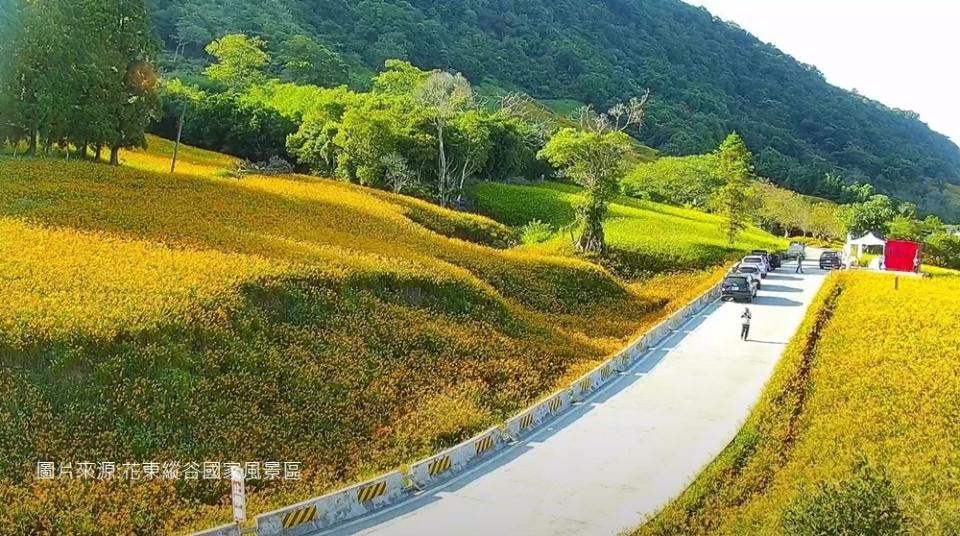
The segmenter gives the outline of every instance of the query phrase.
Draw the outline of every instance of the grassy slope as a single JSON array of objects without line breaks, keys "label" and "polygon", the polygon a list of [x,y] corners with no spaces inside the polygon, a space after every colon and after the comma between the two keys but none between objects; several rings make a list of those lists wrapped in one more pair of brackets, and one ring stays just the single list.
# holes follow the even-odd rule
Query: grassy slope
[{"label": "grassy slope", "polygon": [[640,282],[625,283],[597,265],[553,252],[497,249],[515,234],[508,227],[482,217],[445,210],[420,201],[337,182],[300,177],[227,179],[214,176],[231,161],[214,153],[185,149],[176,176],[165,175],[171,145],[151,138],[151,151],[124,154],[124,168],[74,161],[0,159],[0,284],[5,303],[0,315],[0,439],[0,533],[71,533],[75,534],[156,533],[225,521],[224,483],[157,481],[130,486],[120,482],[33,481],[34,461],[297,460],[305,464],[302,481],[252,486],[251,513],[301,499],[449,445],[492,423],[595,364],[668,311],[705,289],[719,275],[715,270],[660,276]]},{"label": "grassy slope", "polygon": [[[728,243],[721,230],[721,218],[701,212],[628,198],[622,198],[611,206],[606,230],[608,241],[616,254],[632,267],[655,272],[667,270],[700,269],[720,264],[752,249],[784,249],[788,243],[753,227],[747,230],[733,246]],[[575,204],[579,199],[577,187],[548,182],[531,186],[496,183],[481,183],[474,188],[472,196],[479,211],[509,225],[521,226],[535,219],[551,224],[557,230],[567,227],[575,220]],[[531,251],[550,252],[562,252],[570,241],[563,231],[545,244],[527,248]]]},{"label": "grassy slope", "polygon": [[900,291],[893,291],[893,279],[887,275],[845,274],[832,278],[818,297],[800,331],[786,351],[760,401],[736,439],[703,472],[679,499],[637,531],[637,535],[711,534],[892,534],[904,531],[914,534],[955,534],[960,532],[960,450],[960,429],[960,278],[943,275],[927,280],[900,278]]}]

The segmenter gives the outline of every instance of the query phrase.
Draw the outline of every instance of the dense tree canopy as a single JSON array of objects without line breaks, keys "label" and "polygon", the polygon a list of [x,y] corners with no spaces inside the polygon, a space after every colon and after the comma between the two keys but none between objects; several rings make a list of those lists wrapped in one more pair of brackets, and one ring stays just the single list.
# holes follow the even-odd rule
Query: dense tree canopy
[{"label": "dense tree canopy", "polygon": [[152,63],[157,47],[150,30],[147,10],[143,1],[111,2],[52,0],[7,0],[2,5],[3,20],[0,24],[0,69],[0,140],[11,141],[15,148],[23,143],[32,154],[41,146],[47,152],[54,146],[75,147],[83,157],[88,146],[110,148],[112,162],[117,163],[119,148],[144,145],[144,130],[158,110],[157,79]]},{"label": "dense tree canopy", "polygon": [[427,197],[443,205],[460,204],[466,183],[476,178],[502,180],[533,176],[538,170],[535,160],[538,139],[530,133],[534,126],[501,107],[482,108],[474,101],[472,86],[462,75],[442,71],[426,72],[406,62],[390,60],[382,72],[374,77],[369,92],[354,92],[345,87],[323,88],[274,82],[246,95],[246,100],[252,100],[278,111],[299,124],[298,130],[287,138],[286,151],[297,163],[313,172],[363,184]]},{"label": "dense tree canopy", "polygon": [[261,38],[255,37],[251,38],[243,34],[229,34],[208,44],[205,49],[208,54],[216,58],[216,62],[208,66],[204,72],[211,79],[222,83],[234,90],[244,89],[258,83],[262,83],[265,79],[263,71],[270,60],[270,56],[264,49],[265,45]]},{"label": "dense tree canopy", "polygon": [[281,56],[280,74],[286,79],[299,84],[325,86],[335,86],[348,82],[348,67],[345,61],[337,54],[325,45],[306,35],[295,35],[285,42],[282,47]]},{"label": "dense tree canopy", "polygon": [[244,95],[229,92],[211,94],[173,80],[164,90],[164,110],[163,119],[153,127],[153,131],[169,139],[176,138],[178,120],[185,100],[187,108],[182,134],[184,140],[193,145],[221,151],[256,162],[266,161],[273,157],[282,157],[285,153],[285,138],[297,130],[296,124],[276,110]]},{"label": "dense tree canopy", "polygon": [[840,219],[846,229],[856,236],[861,236],[869,231],[882,236],[886,234],[890,224],[897,215],[893,202],[886,195],[875,195],[863,203],[851,204],[840,208],[839,215]]},{"label": "dense tree canopy", "polygon": [[538,98],[575,99],[604,108],[649,86],[654,94],[642,140],[668,155],[705,153],[718,146],[728,133],[737,130],[754,153],[757,173],[801,192],[841,200],[834,184],[823,184],[827,174],[874,185],[879,192],[915,201],[923,211],[949,212],[943,193],[946,182],[960,183],[960,150],[945,137],[932,131],[912,113],[888,108],[861,96],[829,85],[814,67],[800,63],[735,26],[715,19],[706,11],[675,0],[415,0],[279,0],[267,3],[245,0],[154,0],[156,28],[171,51],[181,42],[186,54],[200,61],[205,43],[228,32],[243,31],[263,37],[277,62],[285,63],[282,51],[294,35],[308,35],[343,58],[355,72],[380,68],[386,58],[401,58],[427,69],[438,68],[462,73],[469,79],[525,91]]}]

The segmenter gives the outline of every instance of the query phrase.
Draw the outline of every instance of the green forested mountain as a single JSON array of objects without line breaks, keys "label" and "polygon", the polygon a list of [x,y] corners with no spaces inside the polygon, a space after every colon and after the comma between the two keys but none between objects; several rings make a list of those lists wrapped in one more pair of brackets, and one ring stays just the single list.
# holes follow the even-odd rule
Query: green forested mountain
[{"label": "green forested mountain", "polygon": [[[297,35],[308,35],[348,65],[344,80],[363,80],[388,57],[406,59],[423,68],[444,68],[463,72],[469,78],[507,89],[519,89],[541,99],[571,99],[602,106],[652,88],[653,96],[642,141],[666,154],[703,153],[714,149],[728,132],[738,130],[756,156],[756,169],[776,182],[805,193],[828,195],[821,184],[826,173],[873,184],[881,191],[914,201],[923,209],[955,216],[957,209],[947,207],[949,183],[960,184],[960,149],[946,137],[931,130],[911,112],[896,110],[828,84],[817,68],[800,63],[734,25],[717,20],[705,10],[671,0],[152,0],[156,28],[167,49],[198,65],[207,59],[203,45],[227,32],[242,31],[263,37],[276,58],[283,57]],[[273,65],[277,75],[285,72],[280,60]]]}]

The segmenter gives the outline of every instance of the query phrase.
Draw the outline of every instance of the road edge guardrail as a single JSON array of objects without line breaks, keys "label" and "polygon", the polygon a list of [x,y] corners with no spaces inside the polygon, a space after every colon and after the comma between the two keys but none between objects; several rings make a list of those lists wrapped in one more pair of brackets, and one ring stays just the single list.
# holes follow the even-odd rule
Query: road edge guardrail
[{"label": "road edge guardrail", "polygon": [[[478,461],[531,434],[561,415],[630,368],[642,358],[646,350],[653,348],[677,330],[691,317],[697,314],[720,297],[720,285],[717,284],[658,323],[617,353],[564,388],[540,400],[505,421],[455,446],[403,468],[345,488],[283,508],[256,516],[257,534],[261,536],[301,536],[307,533],[331,528],[343,522],[359,518],[443,483]],[[238,533],[235,525],[226,525],[196,533],[192,536],[233,536]]]},{"label": "road edge guardrail", "polygon": [[231,523],[193,533],[192,536],[240,536],[240,529],[236,523]]}]

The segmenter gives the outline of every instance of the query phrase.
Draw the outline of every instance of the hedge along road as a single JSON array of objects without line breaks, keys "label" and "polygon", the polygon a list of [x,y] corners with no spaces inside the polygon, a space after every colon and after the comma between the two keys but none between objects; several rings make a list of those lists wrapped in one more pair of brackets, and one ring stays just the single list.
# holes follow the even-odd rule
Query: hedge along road
[{"label": "hedge along road", "polygon": [[[607,385],[584,403],[497,456],[442,485],[367,518],[315,534],[412,535],[570,534],[611,535],[634,527],[681,492],[699,472],[733,439],[760,395],[786,345],[798,327],[825,276],[813,258],[805,263],[806,275],[794,274],[795,263],[789,263],[764,279],[760,295],[753,304],[715,302],[648,353],[621,378]],[[753,319],[749,342],[740,341],[740,316],[745,305],[751,308]]]}]

